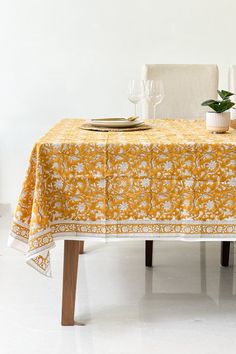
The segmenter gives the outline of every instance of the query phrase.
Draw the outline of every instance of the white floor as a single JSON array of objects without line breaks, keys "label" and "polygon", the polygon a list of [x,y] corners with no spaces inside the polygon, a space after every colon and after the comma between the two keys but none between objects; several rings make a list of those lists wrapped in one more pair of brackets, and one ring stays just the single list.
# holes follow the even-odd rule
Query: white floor
[{"label": "white floor", "polygon": [[53,253],[53,269],[54,275],[52,279],[45,278],[26,265],[22,254],[6,247],[10,217],[4,214],[0,219],[0,354],[72,354],[76,353],[89,354],[170,353],[193,354],[236,353],[236,295],[235,268],[233,264],[233,248],[231,256],[231,267],[223,269],[220,265],[220,244],[216,243],[156,242],[154,250],[154,268],[146,269],[144,265],[144,242],[89,243],[85,247],[86,254],[80,256],[79,265],[78,290],[76,311],[77,327],[60,327],[63,243],[59,242]]}]

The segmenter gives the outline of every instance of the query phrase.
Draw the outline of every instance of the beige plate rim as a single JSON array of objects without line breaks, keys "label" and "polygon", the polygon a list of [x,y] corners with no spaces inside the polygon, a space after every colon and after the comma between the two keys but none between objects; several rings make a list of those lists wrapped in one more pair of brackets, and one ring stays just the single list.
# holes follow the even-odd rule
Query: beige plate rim
[{"label": "beige plate rim", "polygon": [[93,126],[98,127],[131,127],[138,126],[144,123],[144,120],[138,119],[140,120],[130,121],[104,121],[100,120],[99,122],[91,121],[87,122]]}]

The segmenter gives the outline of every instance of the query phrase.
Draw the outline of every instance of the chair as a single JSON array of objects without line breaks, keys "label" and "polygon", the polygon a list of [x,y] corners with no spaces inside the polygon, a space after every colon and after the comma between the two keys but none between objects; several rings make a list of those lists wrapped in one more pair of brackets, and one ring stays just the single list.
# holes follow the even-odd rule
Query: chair
[{"label": "chair", "polygon": [[[203,118],[207,109],[201,105],[201,102],[209,98],[217,99],[218,77],[218,69],[217,65],[189,64],[146,64],[143,68],[142,78],[145,80],[160,79],[164,82],[165,97],[161,104],[157,106],[156,116],[160,118],[183,118],[190,119]],[[152,118],[153,108],[146,104],[145,117]]]},{"label": "chair", "polygon": [[[232,93],[236,93],[236,65],[234,65],[230,68],[229,75],[229,84],[228,82],[229,91],[234,92]],[[232,102],[233,100],[236,104],[236,96],[232,96]]]},{"label": "chair", "polygon": [[[159,79],[163,81],[165,93],[165,97],[161,104],[157,106],[156,116],[159,118],[180,118],[189,119],[204,118],[207,109],[201,106],[201,102],[209,98],[217,99],[218,79],[218,69],[217,65],[194,64],[147,64],[143,66],[142,79],[145,80],[152,80]],[[225,241],[221,243],[221,266],[228,266],[229,260],[230,242]],[[149,240],[145,242],[145,260],[146,266],[151,267],[152,265],[153,247],[153,241]],[[145,104],[145,118],[152,118],[153,108],[149,104]],[[233,69],[235,80],[234,79],[235,93],[236,91],[236,65]]]}]

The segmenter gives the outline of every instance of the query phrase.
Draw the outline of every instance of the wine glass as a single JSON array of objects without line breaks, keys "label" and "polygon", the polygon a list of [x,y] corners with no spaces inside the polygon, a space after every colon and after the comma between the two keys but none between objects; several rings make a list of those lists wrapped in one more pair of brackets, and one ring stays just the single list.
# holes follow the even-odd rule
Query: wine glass
[{"label": "wine glass", "polygon": [[145,84],[145,95],[147,99],[153,106],[153,117],[156,118],[156,109],[157,105],[161,103],[164,97],[164,89],[163,82],[160,80],[147,80]]},{"label": "wine glass", "polygon": [[143,97],[144,99],[145,88],[144,81],[142,80],[131,80],[129,81],[128,92],[128,100],[134,104],[134,117],[136,117],[137,113],[137,104]]}]

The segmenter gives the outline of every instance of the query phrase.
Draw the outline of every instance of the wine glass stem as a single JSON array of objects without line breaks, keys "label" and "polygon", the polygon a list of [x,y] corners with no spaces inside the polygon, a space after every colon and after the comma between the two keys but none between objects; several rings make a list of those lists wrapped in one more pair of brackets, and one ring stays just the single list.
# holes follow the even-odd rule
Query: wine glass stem
[{"label": "wine glass stem", "polygon": [[137,111],[137,105],[138,104],[134,103],[134,117],[136,117]]},{"label": "wine glass stem", "polygon": [[153,117],[155,120],[156,116],[156,106],[154,103],[153,108]]}]

